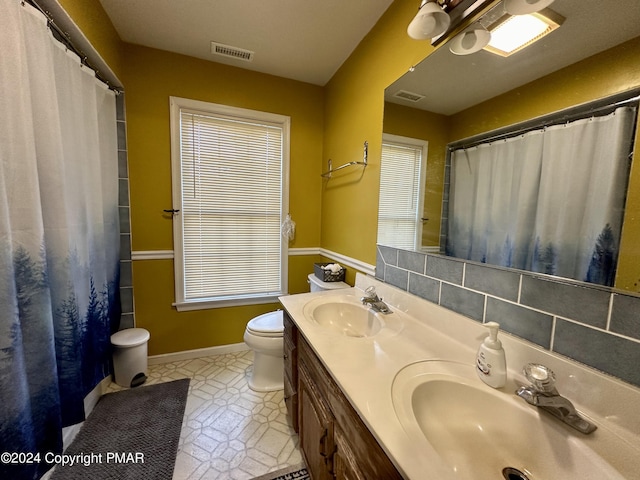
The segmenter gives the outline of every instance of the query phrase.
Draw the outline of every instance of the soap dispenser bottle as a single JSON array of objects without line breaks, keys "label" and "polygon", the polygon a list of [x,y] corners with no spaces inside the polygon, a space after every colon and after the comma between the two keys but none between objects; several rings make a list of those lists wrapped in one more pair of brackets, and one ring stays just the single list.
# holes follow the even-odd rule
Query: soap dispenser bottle
[{"label": "soap dispenser bottle", "polygon": [[499,327],[498,322],[488,322],[484,325],[489,329],[489,334],[484,340],[478,349],[476,365],[477,374],[482,381],[493,388],[499,388],[504,386],[506,382],[506,364],[505,353],[501,341],[497,339]]}]

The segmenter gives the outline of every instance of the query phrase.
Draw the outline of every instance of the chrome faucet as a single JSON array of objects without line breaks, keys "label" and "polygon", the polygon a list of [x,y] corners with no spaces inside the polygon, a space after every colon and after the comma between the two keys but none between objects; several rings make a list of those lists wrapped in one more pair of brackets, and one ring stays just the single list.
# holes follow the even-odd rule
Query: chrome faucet
[{"label": "chrome faucet", "polygon": [[588,434],[596,430],[597,426],[591,423],[580,416],[571,402],[566,398],[560,395],[558,391],[555,387],[555,373],[543,365],[530,363],[523,368],[523,372],[526,377],[532,384],[528,386],[522,386],[516,392],[516,394],[530,404],[540,408],[546,411],[570,426],[585,434]]},{"label": "chrome faucet", "polygon": [[365,291],[366,296],[362,297],[361,300],[362,304],[370,306],[375,312],[386,314],[392,313],[388,306],[377,296],[376,291],[374,286],[369,286]]}]

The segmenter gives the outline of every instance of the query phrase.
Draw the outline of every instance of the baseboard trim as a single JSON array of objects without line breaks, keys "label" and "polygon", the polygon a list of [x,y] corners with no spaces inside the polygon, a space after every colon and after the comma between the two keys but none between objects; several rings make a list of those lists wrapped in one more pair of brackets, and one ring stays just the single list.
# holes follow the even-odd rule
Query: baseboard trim
[{"label": "baseboard trim", "polygon": [[320,253],[320,248],[316,247],[311,247],[309,248],[289,248],[288,251],[288,255],[291,256],[300,256],[315,255],[319,255]]},{"label": "baseboard trim", "polygon": [[[288,249],[288,256],[321,255],[340,263],[369,275],[375,275],[375,266],[361,261],[351,257],[334,252],[330,250],[318,247],[311,247],[307,248],[292,248]],[[154,250],[150,251],[134,251],[130,254],[133,261],[140,260],[159,260],[174,259],[174,254],[173,250]]]},{"label": "baseboard trim", "polygon": [[320,250],[320,254],[333,260],[343,264],[348,267],[353,268],[365,274],[370,275],[375,275],[375,266],[347,256],[322,248]]},{"label": "baseboard trim", "polygon": [[161,260],[172,259],[174,258],[174,254],[173,250],[154,250],[150,251],[131,251],[131,260]]},{"label": "baseboard trim", "polygon": [[198,358],[208,356],[239,352],[249,350],[249,347],[243,342],[241,343],[231,344],[184,351],[150,356],[148,358],[148,365],[154,365]]},{"label": "baseboard trim", "polygon": [[[157,260],[172,259],[174,258],[174,254],[173,250],[152,250],[150,251],[132,251],[131,256],[131,260]],[[292,248],[288,249],[288,255],[291,256],[320,255],[320,248],[316,247],[309,248]]]}]

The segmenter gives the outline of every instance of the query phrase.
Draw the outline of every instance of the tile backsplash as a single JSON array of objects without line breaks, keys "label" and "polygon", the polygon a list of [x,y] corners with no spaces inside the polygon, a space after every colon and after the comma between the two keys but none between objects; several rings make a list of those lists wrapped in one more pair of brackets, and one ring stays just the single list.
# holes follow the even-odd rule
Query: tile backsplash
[{"label": "tile backsplash", "polygon": [[118,203],[120,227],[120,290],[121,312],[119,330],[135,327],[135,319],[133,295],[133,287],[131,253],[131,237],[129,191],[128,159],[126,127],[125,94],[121,92],[116,97],[117,132],[118,152],[118,167],[119,199]]},{"label": "tile backsplash", "polygon": [[610,291],[602,287],[568,281],[543,275],[506,269],[433,254],[414,252],[378,245],[375,278],[480,322],[497,321],[503,330],[536,344],[543,348],[576,360],[634,385],[640,385],[640,296]]}]

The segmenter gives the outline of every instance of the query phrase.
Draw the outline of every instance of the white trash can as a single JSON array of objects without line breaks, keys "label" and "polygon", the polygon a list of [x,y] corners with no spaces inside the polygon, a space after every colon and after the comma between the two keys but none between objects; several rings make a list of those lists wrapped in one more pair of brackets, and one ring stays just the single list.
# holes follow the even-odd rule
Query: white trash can
[{"label": "white trash can", "polygon": [[113,353],[114,377],[117,384],[127,388],[139,386],[145,382],[147,378],[146,374],[147,370],[147,343],[150,337],[149,333],[146,329],[138,328],[128,328],[117,332],[111,336],[111,342],[114,348]]}]

